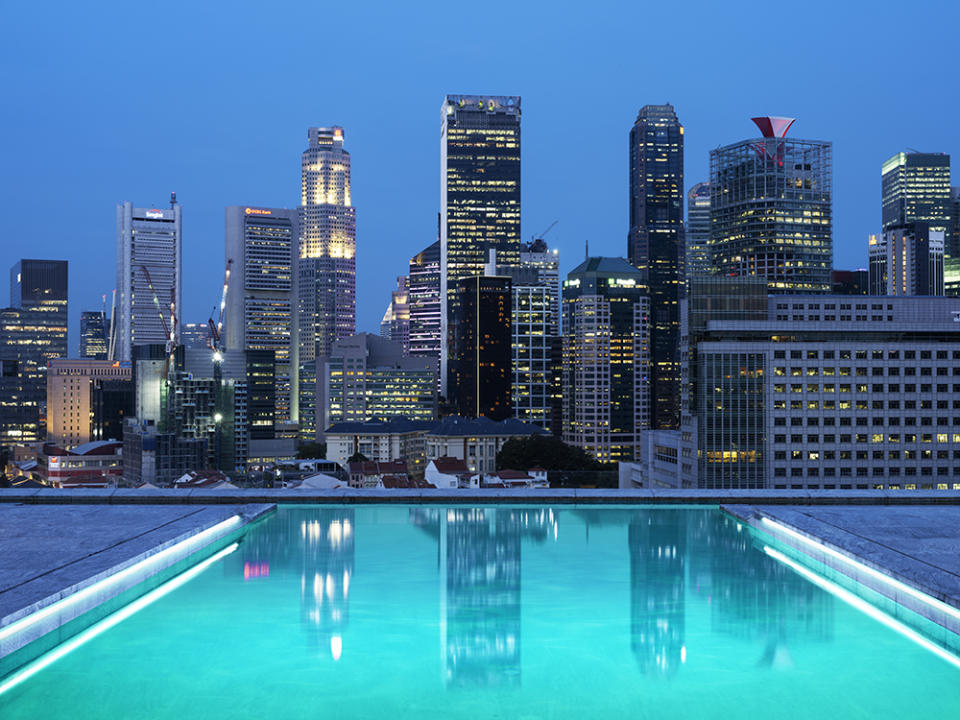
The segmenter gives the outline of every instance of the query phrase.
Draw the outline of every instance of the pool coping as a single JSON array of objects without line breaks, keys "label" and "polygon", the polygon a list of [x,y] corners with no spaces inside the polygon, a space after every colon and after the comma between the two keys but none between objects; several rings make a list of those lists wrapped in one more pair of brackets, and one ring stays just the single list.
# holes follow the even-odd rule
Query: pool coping
[{"label": "pool coping", "polygon": [[0,489],[0,503],[43,504],[187,504],[209,505],[262,503],[281,504],[588,504],[803,505],[960,505],[960,491],[941,490],[865,491],[860,490],[788,491],[775,490],[639,489],[396,490],[346,489],[323,491],[305,491],[274,489],[194,490],[170,489],[140,490],[122,489],[78,489],[74,490],[42,489],[26,490]]},{"label": "pool coping", "polygon": [[[99,549],[83,557],[31,579],[24,584],[36,583],[38,590],[31,594],[48,593],[0,617],[0,633],[55,604],[68,599],[129,568],[136,568],[114,585],[106,586],[62,608],[41,617],[5,637],[0,636],[0,660],[61,628],[176,565],[225,541],[251,523],[276,510],[276,504],[246,504],[233,512],[214,512],[203,518],[195,518],[190,528],[160,542],[132,555],[127,554],[134,548],[118,545]],[[136,567],[166,550],[179,546],[183,547],[166,555],[157,563]],[[199,544],[185,542],[220,525],[225,526],[214,531]],[[226,526],[226,521],[239,517],[239,522]],[[188,524],[192,515],[176,521]],[[78,571],[83,575],[83,579],[75,580]],[[57,588],[50,593],[46,588]]]},{"label": "pool coping", "polygon": [[[781,508],[768,509],[759,504],[722,504],[720,510],[758,531],[788,546],[795,551],[923,617],[952,633],[960,635],[960,584],[956,575],[948,569],[936,566],[867,538],[813,517],[806,517],[797,522],[795,518],[778,516],[775,511]],[[918,598],[911,590],[930,597],[934,602]],[[897,587],[897,582],[908,588]]]}]

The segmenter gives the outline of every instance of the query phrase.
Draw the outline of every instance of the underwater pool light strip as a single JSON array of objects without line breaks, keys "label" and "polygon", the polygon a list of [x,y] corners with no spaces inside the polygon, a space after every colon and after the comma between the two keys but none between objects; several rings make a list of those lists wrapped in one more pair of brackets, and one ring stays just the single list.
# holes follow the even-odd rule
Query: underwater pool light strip
[{"label": "underwater pool light strip", "polygon": [[0,641],[7,639],[42,620],[65,610],[75,605],[124,583],[130,577],[156,566],[163,566],[173,555],[189,553],[210,541],[215,535],[227,531],[240,524],[241,520],[237,514],[161,551],[88,586],[0,629]]},{"label": "underwater pool light strip", "polygon": [[0,696],[41,671],[79,647],[105,632],[157,600],[174,591],[201,573],[213,564],[233,552],[239,547],[238,543],[234,543],[123,607],[42,656],[0,682]]},{"label": "underwater pool light strip", "polygon": [[872,578],[927,605],[960,621],[960,610],[900,581],[893,578],[822,543],[816,541],[778,522],[762,516],[761,522],[808,546],[816,549]]},{"label": "underwater pool light strip", "polygon": [[792,560],[782,553],[765,545],[764,552],[839,599],[889,628],[895,631],[956,667],[960,669],[960,657],[950,652],[924,637],[904,624],[851,592]]}]

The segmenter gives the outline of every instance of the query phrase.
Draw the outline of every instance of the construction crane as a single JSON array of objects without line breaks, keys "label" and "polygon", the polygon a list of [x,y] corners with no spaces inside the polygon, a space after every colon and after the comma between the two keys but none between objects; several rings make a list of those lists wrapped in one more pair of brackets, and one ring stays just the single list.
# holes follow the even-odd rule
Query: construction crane
[{"label": "construction crane", "polygon": [[171,287],[170,314],[170,323],[168,324],[148,270],[145,265],[140,265],[148,286],[152,294],[152,298],[163,328],[166,339],[166,346],[167,362],[163,365],[162,378],[168,379],[170,369],[174,363],[174,355],[176,348],[176,312],[175,289]]},{"label": "construction crane", "polygon": [[543,240],[546,234],[550,232],[558,223],[560,221],[555,220],[542,232],[538,235],[531,235],[531,241]]},{"label": "construction crane", "polygon": [[214,362],[219,363],[222,359],[223,346],[222,337],[223,321],[231,271],[232,263],[232,259],[228,259],[226,264],[224,281],[217,322],[214,322],[213,317],[217,310],[215,305],[208,321],[209,334],[208,339],[208,346],[214,351]]}]

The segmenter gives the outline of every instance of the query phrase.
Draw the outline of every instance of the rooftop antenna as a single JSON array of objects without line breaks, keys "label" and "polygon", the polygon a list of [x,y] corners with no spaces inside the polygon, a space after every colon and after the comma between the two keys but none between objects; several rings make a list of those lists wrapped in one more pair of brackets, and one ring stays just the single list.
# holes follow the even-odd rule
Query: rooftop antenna
[{"label": "rooftop antenna", "polygon": [[172,210],[175,206],[177,201],[176,195],[176,191],[172,191],[170,195],[170,204]]},{"label": "rooftop antenna", "polygon": [[587,238],[585,241],[585,260],[589,260],[590,257],[589,252],[589,241]]}]

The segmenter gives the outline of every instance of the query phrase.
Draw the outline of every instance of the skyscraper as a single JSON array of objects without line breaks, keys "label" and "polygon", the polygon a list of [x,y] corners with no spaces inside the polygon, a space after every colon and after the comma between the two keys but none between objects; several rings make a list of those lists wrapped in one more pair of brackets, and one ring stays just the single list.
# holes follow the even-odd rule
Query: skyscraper
[{"label": "skyscraper", "polygon": [[554,407],[556,397],[560,392],[559,375],[555,372],[556,348],[560,338],[560,303],[559,258],[556,250],[551,252],[542,238],[525,245],[522,251],[520,264],[515,266],[497,265],[496,274],[511,277],[512,329],[511,395],[512,417],[535,424],[551,433],[560,433],[559,425],[555,426]]},{"label": "skyscraper", "polygon": [[398,276],[397,281],[397,287],[391,294],[391,300],[381,322],[381,336],[400,344],[403,349],[403,354],[408,356],[410,347],[410,319],[409,284],[407,276]]},{"label": "skyscraper", "polygon": [[308,128],[309,147],[302,153],[302,189],[299,213],[300,232],[299,273],[299,316],[300,362],[306,363],[328,355],[335,340],[354,335],[356,322],[356,211],[351,202],[351,157],[344,147],[344,131],[341,126]]},{"label": "skyscraper", "polygon": [[410,320],[409,337],[409,354],[416,356],[428,356],[434,358],[439,364],[441,340],[440,263],[440,244],[439,239],[410,259],[409,265],[408,286],[408,300]]},{"label": "skyscraper", "polygon": [[0,443],[32,442],[42,439],[45,433],[46,383],[47,368],[50,360],[67,356],[68,280],[67,261],[33,260],[23,259],[11,268],[11,307],[0,311],[0,363],[3,379],[0,383]]},{"label": "skyscraper", "polygon": [[686,277],[689,287],[689,280],[694,277],[699,277],[710,275],[713,269],[710,242],[711,225],[710,208],[710,182],[702,182],[693,186],[688,192],[687,217],[687,222],[685,230],[686,260]]},{"label": "skyscraper", "polygon": [[521,247],[521,191],[520,96],[498,96],[447,95],[443,103],[441,134],[441,268],[441,358],[441,380],[448,395],[453,395],[456,389],[447,389],[448,375],[447,361],[454,334],[451,321],[457,316],[458,280],[481,275],[490,249],[496,250],[498,261],[506,265],[517,264]]},{"label": "skyscraper", "polygon": [[225,330],[226,350],[272,351],[275,364],[275,423],[285,423],[297,420],[298,392],[297,353],[295,268],[298,240],[298,211],[291,209],[238,206],[226,208],[226,257],[231,269],[225,314]]},{"label": "skyscraper", "polygon": [[630,133],[630,228],[628,242],[628,259],[640,272],[650,297],[651,339],[651,385],[653,397],[651,426],[655,428],[678,428],[680,407],[679,302],[683,289],[685,257],[683,234],[683,208],[684,190],[683,167],[683,131],[672,105],[644,105]]},{"label": "skyscraper", "polygon": [[498,421],[511,417],[512,356],[511,283],[510,277],[488,276],[470,276],[457,281],[458,296],[455,303],[458,314],[454,323],[455,332],[450,354],[450,399],[454,402],[458,414],[467,417],[486,417]]},{"label": "skyscraper", "polygon": [[763,276],[772,293],[829,292],[831,285],[832,249],[832,144],[828,142],[784,138],[794,120],[790,118],[759,117],[753,119],[762,132],[763,138],[747,140],[712,150],[710,154],[711,243],[714,267],[719,274],[727,276]]},{"label": "skyscraper", "polygon": [[178,333],[182,293],[181,279],[182,235],[182,216],[181,207],[172,194],[170,209],[138,208],[128,201],[117,205],[117,311],[116,358],[125,361],[131,360],[131,348],[136,345],[167,343],[167,332]]},{"label": "skyscraper", "polygon": [[107,320],[104,311],[82,311],[81,316],[81,333],[79,354],[81,358],[86,358],[100,360],[106,360],[108,351]]},{"label": "skyscraper", "polygon": [[624,259],[591,257],[569,273],[563,287],[563,440],[590,453],[602,462],[633,460],[639,446],[641,431],[649,427],[650,414],[649,351],[649,301],[641,273]]},{"label": "skyscraper", "polygon": [[871,236],[869,247],[869,286],[871,295],[913,295],[944,296],[944,233],[940,230],[933,230],[924,222],[913,222],[900,225],[889,225],[880,236]]}]

